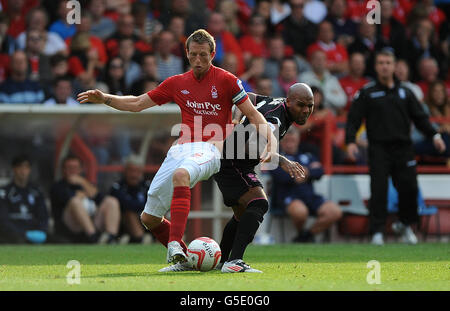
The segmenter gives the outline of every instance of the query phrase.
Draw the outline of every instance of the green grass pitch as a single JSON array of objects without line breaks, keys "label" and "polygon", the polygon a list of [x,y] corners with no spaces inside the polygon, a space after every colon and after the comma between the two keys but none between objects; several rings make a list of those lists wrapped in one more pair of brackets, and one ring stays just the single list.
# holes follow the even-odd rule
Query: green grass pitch
[{"label": "green grass pitch", "polygon": [[[291,244],[264,246],[250,245],[246,253],[246,261],[257,269],[263,270],[264,274],[223,274],[218,271],[202,272],[161,273],[157,270],[165,266],[165,248],[156,244],[144,246],[140,245],[108,246],[70,245],[22,246],[0,246],[0,291],[10,290],[99,290],[200,291],[204,290],[237,291],[248,291],[357,290],[446,290],[450,290],[450,244],[437,244],[412,245],[388,244],[383,247],[361,244],[329,244],[315,245]],[[67,274],[71,271],[66,266],[70,260],[80,261],[80,284],[67,284]],[[377,260],[380,264],[380,284],[367,284],[367,274],[372,270],[366,266],[369,260]]]}]

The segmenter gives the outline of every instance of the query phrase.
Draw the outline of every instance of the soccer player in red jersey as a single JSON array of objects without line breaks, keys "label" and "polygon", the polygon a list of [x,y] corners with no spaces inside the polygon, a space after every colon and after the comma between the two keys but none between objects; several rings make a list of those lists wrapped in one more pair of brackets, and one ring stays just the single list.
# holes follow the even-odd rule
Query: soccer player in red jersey
[{"label": "soccer player in red jersey", "polygon": [[[103,103],[118,110],[138,112],[151,107],[174,101],[181,109],[182,117],[181,136],[176,144],[171,147],[166,158],[151,183],[144,211],[141,215],[141,220],[144,225],[168,249],[167,262],[175,264],[160,271],[170,271],[174,269],[189,270],[186,260],[186,245],[182,240],[190,207],[190,189],[199,181],[207,179],[220,170],[220,149],[229,129],[231,133],[231,120],[233,104],[238,106],[240,110],[268,141],[265,153],[261,157],[261,161],[268,161],[276,148],[276,140],[263,116],[253,106],[241,84],[240,80],[230,73],[211,64],[215,54],[215,40],[206,30],[200,29],[191,34],[186,43],[186,54],[192,69],[185,73],[167,78],[155,89],[139,96],[119,96],[106,94],[98,90],[89,90],[78,95],[79,103]],[[171,222],[163,217],[170,210]]]}]

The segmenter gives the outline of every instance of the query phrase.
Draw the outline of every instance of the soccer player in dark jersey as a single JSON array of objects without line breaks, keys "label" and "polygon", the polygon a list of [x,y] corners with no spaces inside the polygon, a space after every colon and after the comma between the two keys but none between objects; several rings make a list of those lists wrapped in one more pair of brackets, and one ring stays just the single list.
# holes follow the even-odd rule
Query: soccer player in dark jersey
[{"label": "soccer player in dark jersey", "polygon": [[[242,126],[236,126],[234,132],[227,139],[224,145],[220,171],[214,177],[223,195],[225,205],[233,207],[234,214],[225,227],[220,245],[222,253],[221,266],[221,272],[262,272],[252,268],[243,261],[243,257],[246,247],[252,241],[269,206],[266,195],[254,169],[260,162],[256,159],[236,159],[235,155],[227,151],[228,140],[232,139],[235,143],[237,134],[244,126],[249,125],[248,120],[244,117],[241,122]],[[251,100],[258,110],[272,126],[273,130],[279,132],[276,136],[281,140],[293,122],[299,125],[304,125],[314,109],[313,94],[309,86],[303,83],[296,83],[289,88],[287,98],[274,98],[256,95],[252,93],[248,94]],[[305,171],[299,163],[291,161],[279,154],[279,166],[299,182],[305,179]]]}]

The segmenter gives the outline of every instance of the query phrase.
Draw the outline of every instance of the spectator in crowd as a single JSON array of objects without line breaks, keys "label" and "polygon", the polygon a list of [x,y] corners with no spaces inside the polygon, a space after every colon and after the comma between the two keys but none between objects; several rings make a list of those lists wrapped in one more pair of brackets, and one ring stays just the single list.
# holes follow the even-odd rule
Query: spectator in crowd
[{"label": "spectator in crowd", "polygon": [[[329,108],[324,107],[325,98],[321,89],[313,85],[311,89],[313,93],[314,97],[315,108],[312,114],[306,123],[300,129],[302,136],[302,143],[301,148],[302,152],[309,152],[318,157],[321,155],[321,149],[324,136],[324,124],[334,118],[334,112]],[[345,159],[345,155],[341,148],[344,142],[344,134],[342,130],[337,127],[336,123],[333,122],[329,134],[331,135],[333,162],[335,164],[339,164],[343,163]]]},{"label": "spectator in crowd", "polygon": [[335,115],[339,115],[346,105],[347,101],[347,97],[337,78],[328,71],[326,65],[326,54],[320,50],[315,50],[310,57],[310,61],[312,70],[301,74],[299,80],[311,86],[316,86],[322,90],[325,98],[324,103],[324,108],[330,108]]},{"label": "spectator in crowd", "polygon": [[327,20],[332,24],[334,32],[335,37],[334,38],[335,42],[345,47],[352,43],[357,34],[357,24],[352,20],[346,16],[347,6],[347,2],[344,0],[332,0],[330,3],[330,8],[328,12]]},{"label": "spectator in crowd", "polygon": [[75,77],[79,80],[81,85],[85,85],[89,84],[93,80],[95,81],[99,74],[100,74],[102,65],[100,64],[99,57],[97,50],[93,49],[90,41],[90,37],[89,33],[85,32],[79,32],[73,37],[71,41],[70,46],[71,53],[68,61],[69,67],[69,74]]},{"label": "spectator in crowd", "polygon": [[437,32],[441,31],[441,26],[447,19],[445,13],[439,8],[435,5],[433,0],[422,0],[417,2],[411,11],[408,18],[410,23],[414,23],[416,20],[420,19],[425,18],[433,22],[433,25]]},{"label": "spectator in crowd", "polygon": [[15,39],[16,39],[19,34],[23,32],[26,28],[25,17],[28,11],[37,5],[38,5],[38,1],[32,2],[34,1],[20,0],[7,0],[2,2],[2,10],[4,10],[9,20],[9,27],[7,31],[7,34]]},{"label": "spectator in crowd", "polygon": [[246,33],[247,25],[241,24],[238,17],[239,9],[237,2],[233,0],[223,0],[218,3],[218,10],[223,16],[225,23],[225,29],[232,34],[235,38],[239,38],[243,33]]},{"label": "spectator in crowd", "polygon": [[49,57],[43,54],[44,42],[44,38],[41,32],[37,30],[28,30],[26,36],[26,48],[25,50],[29,64],[29,78],[34,81],[39,81],[44,85],[51,80],[50,66]]},{"label": "spectator in crowd", "polygon": [[81,160],[77,157],[70,155],[62,161],[62,179],[55,183],[51,188],[50,194],[53,218],[55,222],[55,232],[70,239],[72,242],[103,243],[114,243],[118,233],[120,221],[120,211],[119,204],[116,198],[109,196],[105,196],[98,191],[97,187],[82,176],[82,165]]},{"label": "spectator in crowd", "polygon": [[52,56],[49,58],[51,75],[53,79],[59,77],[68,75],[69,70],[68,65],[68,58],[65,56],[60,54],[56,54]]},{"label": "spectator in crowd", "polygon": [[339,82],[347,97],[347,103],[344,109],[346,113],[350,109],[351,101],[355,93],[367,83],[370,81],[369,79],[364,76],[365,68],[365,62],[364,55],[358,52],[356,52],[350,55],[349,68],[349,74],[346,76],[339,79]]},{"label": "spectator in crowd", "polygon": [[425,57],[420,60],[418,64],[417,63],[419,74],[419,78],[417,84],[421,89],[424,95],[428,92],[428,88],[430,84],[438,80],[439,76],[439,66],[435,58],[429,57]]},{"label": "spectator in crowd", "polygon": [[249,61],[248,66],[248,70],[242,74],[239,78],[242,80],[240,81],[246,81],[246,85],[247,83],[250,89],[254,90],[256,86],[256,81],[263,76],[264,72],[265,65],[265,61],[263,57],[254,57]]},{"label": "spectator in crowd", "polygon": [[140,94],[146,93],[156,88],[159,84],[159,82],[158,81],[151,78],[144,78],[142,85],[142,86]]},{"label": "spectator in crowd", "polygon": [[138,63],[134,61],[135,52],[134,41],[130,38],[122,38],[119,42],[119,57],[122,59],[125,73],[125,86],[127,89],[131,87],[132,84],[138,80],[141,74],[141,69]]},{"label": "spectator in crowd", "polygon": [[[306,181],[299,183],[280,168],[270,171],[273,179],[273,193],[272,202],[279,208],[284,208],[298,231],[298,236],[294,238],[293,242],[312,242],[315,235],[325,231],[341,218],[342,212],[335,202],[325,200],[321,195],[317,194],[314,190],[313,182],[320,179],[324,172],[321,164],[317,158],[311,153],[299,153],[300,135],[297,128],[291,127],[288,131],[283,140],[280,141],[280,153],[290,160],[299,162],[306,171]],[[308,216],[318,217],[310,229],[306,229],[304,226]]]},{"label": "spectator in crowd", "polygon": [[161,15],[159,19],[162,23],[165,29],[168,26],[171,16],[179,16],[183,18],[186,22],[185,31],[185,35],[188,35],[198,29],[203,28],[206,23],[205,14],[205,0],[192,1],[186,0],[173,0],[169,1],[164,1],[164,5],[168,6],[163,8]]},{"label": "spectator in crowd", "polygon": [[[237,76],[238,61],[237,56],[231,53],[226,53],[223,60],[221,67],[222,68],[229,72],[230,72],[236,76]],[[238,76],[242,83],[242,85],[246,92],[248,92],[252,91],[252,86],[248,83],[248,79],[252,77],[255,73],[255,69],[250,68],[245,74],[244,72],[244,79],[242,76]]]},{"label": "spectator in crowd", "polygon": [[[278,78],[272,80],[272,95],[275,97],[286,97],[289,87],[295,83],[299,81],[299,75],[297,63],[293,57],[288,58],[284,58],[280,64],[280,69]],[[305,82],[301,80],[300,80],[300,81]]]},{"label": "spectator in crowd", "polygon": [[273,94],[273,90],[272,81],[273,80],[268,77],[263,75],[256,81],[255,92],[257,94],[264,96],[275,97],[271,94]]},{"label": "spectator in crowd", "polygon": [[107,53],[109,58],[117,56],[119,51],[119,40],[123,38],[127,38],[131,37],[134,42],[136,51],[140,53],[146,53],[152,51],[152,46],[148,43],[141,40],[138,35],[134,33],[135,27],[135,21],[133,15],[129,14],[124,14],[119,17],[117,24],[117,29],[106,41],[105,45]]},{"label": "spectator in crowd", "polygon": [[73,91],[71,78],[67,76],[63,76],[55,79],[53,83],[53,90],[54,96],[44,101],[44,105],[52,106],[57,105],[78,106],[79,102],[72,97]]},{"label": "spectator in crowd", "polygon": [[125,233],[130,236],[130,243],[139,243],[143,242],[145,230],[140,220],[140,215],[142,212],[146,203],[147,193],[150,183],[149,181],[145,181],[143,177],[144,169],[144,162],[136,156],[130,156],[127,160],[125,164],[123,175],[120,181],[114,183],[111,188],[110,195],[114,197],[119,201],[121,212],[123,225]]},{"label": "spectator in crowd", "polygon": [[266,38],[266,26],[263,16],[253,15],[250,19],[249,32],[247,35],[243,35],[239,40],[240,45],[243,51],[244,60],[247,64],[251,58],[256,57],[268,57],[268,50]]},{"label": "spectator in crowd", "polygon": [[42,103],[44,99],[44,92],[40,84],[36,81],[30,80],[28,76],[28,61],[25,52],[18,50],[11,55],[10,68],[10,77],[0,84],[0,103],[9,104],[35,104]]},{"label": "spectator in crowd", "polygon": [[70,11],[70,3],[68,7],[68,0],[59,0],[58,11],[58,15],[59,19],[50,25],[49,31],[57,34],[64,40],[75,35],[76,31],[76,24],[70,24],[66,21]]},{"label": "spectator in crowd", "polygon": [[296,54],[300,54],[301,56],[306,57],[306,51],[309,45],[315,41],[317,37],[317,26],[313,23],[309,21],[304,17],[303,12],[304,7],[306,0],[290,0],[289,2],[291,9],[291,14],[287,17],[281,22],[283,29],[283,36],[286,44],[292,46]]},{"label": "spectator in crowd", "polygon": [[400,81],[413,92],[417,99],[422,103],[424,100],[424,95],[420,87],[416,84],[411,82],[410,79],[410,69],[409,65],[407,61],[402,59],[396,60],[395,77]]},{"label": "spectator in crowd", "polygon": [[29,181],[31,170],[31,162],[27,156],[22,155],[16,157],[12,160],[13,180],[5,186],[0,188],[0,243],[27,243],[38,244],[47,241],[48,221],[48,214],[44,196],[38,188]]},{"label": "spectator in crowd", "polygon": [[163,29],[162,25],[157,19],[152,17],[149,11],[149,7],[148,3],[136,1],[132,5],[131,12],[135,19],[135,33],[137,34],[141,41],[146,43],[150,45],[157,36]]},{"label": "spectator in crowd", "polygon": [[404,27],[393,15],[393,0],[384,0],[380,2],[380,19],[381,23],[377,25],[376,24],[378,36],[382,38],[388,45],[394,49],[397,58],[403,58],[407,57],[408,52],[406,48],[407,44],[407,38],[406,31]]},{"label": "spectator in crowd", "polygon": [[119,57],[113,57],[107,65],[105,78],[105,82],[109,90],[109,93],[116,95],[127,95],[127,89],[125,79],[125,71],[123,59]]},{"label": "spectator in crowd", "polygon": [[175,38],[175,42],[176,42],[172,51],[172,54],[179,57],[183,60],[183,68],[188,68],[189,64],[187,58],[183,55],[185,55],[185,45],[187,38],[185,35],[185,20],[178,16],[173,16],[170,20],[168,28],[169,32],[170,31],[174,34]]},{"label": "spectator in crowd", "polygon": [[[52,82],[61,77],[68,78],[71,80],[72,89],[72,93],[70,97],[75,98],[77,93],[81,92],[82,88],[79,80],[75,79],[69,75],[69,70],[68,57],[61,54],[56,54],[51,56],[49,61],[50,63],[50,69]],[[48,84],[45,90],[47,94],[54,94],[54,90],[48,88]]]},{"label": "spectator in crowd", "polygon": [[8,16],[4,12],[0,12],[0,83],[5,80],[9,69],[9,54],[12,54],[16,49],[16,44],[14,39],[7,33],[9,21]]},{"label": "spectator in crowd", "polygon": [[97,69],[101,70],[105,65],[108,59],[108,55],[107,55],[104,43],[101,39],[91,34],[90,31],[92,23],[92,17],[89,11],[82,11],[81,17],[81,22],[78,24],[76,24],[76,32],[74,36],[66,39],[65,41],[69,49],[69,53],[71,52],[70,49],[73,37],[78,37],[78,34],[88,34],[88,38],[90,45],[90,51],[95,50],[98,57]]},{"label": "spectator in crowd", "polygon": [[156,46],[156,53],[155,53],[158,71],[158,75],[161,80],[164,80],[169,77],[175,75],[180,74],[184,72],[183,67],[183,62],[181,58],[172,54],[172,51],[176,43],[175,38],[173,33],[169,31],[163,31],[159,34]]},{"label": "spectator in crowd", "polygon": [[277,37],[276,35],[269,38],[268,43],[268,56],[265,60],[265,67],[264,74],[268,77],[273,79],[278,78],[280,65],[283,59],[288,56],[292,56],[289,50],[287,52],[286,46],[282,37],[278,35]]},{"label": "spectator in crowd", "polygon": [[241,48],[236,38],[230,32],[225,29],[225,23],[223,15],[217,12],[212,12],[209,17],[207,27],[207,31],[215,38],[216,44],[216,53],[213,62],[219,66],[222,64],[224,57],[226,53],[231,53],[235,55],[238,59],[238,67],[237,71],[238,75],[242,74],[245,70],[245,65],[243,57]]},{"label": "spectator in crowd", "polygon": [[144,84],[150,80],[155,82],[159,81],[158,70],[155,54],[151,53],[146,53],[141,58],[141,77],[136,81],[132,84],[130,91],[131,95],[137,96],[144,93],[142,91],[144,88]]},{"label": "spectator in crowd", "polygon": [[59,53],[66,54],[67,52],[67,48],[66,44],[62,38],[57,34],[53,32],[48,32],[46,29],[48,22],[48,15],[45,9],[41,7],[37,7],[30,10],[27,15],[26,22],[27,30],[23,32],[18,36],[16,40],[18,48],[22,50],[25,49],[26,43],[26,39],[30,31],[35,31],[39,32],[42,37],[43,45],[42,54],[49,56]]},{"label": "spectator in crowd", "polygon": [[[442,117],[446,118],[450,117],[450,103],[448,99],[448,94],[446,90],[446,84],[442,81],[438,80],[430,84],[425,100],[425,111],[432,117]],[[414,128],[412,135],[416,154],[419,155],[424,155],[436,157],[445,157],[448,159],[450,156],[450,151],[448,147],[444,153],[440,153],[434,148],[433,143]],[[436,131],[440,133],[447,147],[450,145],[450,123],[446,122],[443,123],[431,122]]]},{"label": "spectator in crowd", "polygon": [[374,64],[374,59],[376,51],[378,51],[387,46],[387,44],[381,37],[377,36],[376,28],[376,24],[369,24],[366,19],[362,19],[359,25],[359,31],[358,35],[353,43],[349,45],[347,49],[349,54],[356,52],[360,52],[364,55],[366,62],[366,70],[365,75],[375,79]]},{"label": "spectator in crowd", "polygon": [[[441,58],[442,59],[440,50],[438,45],[436,45],[433,26],[432,22],[429,20],[424,18],[417,21],[413,26],[413,30],[410,38],[408,42],[408,62],[411,64],[415,64],[419,63],[419,60],[425,57],[431,57],[435,59],[440,63]],[[412,80],[417,80],[418,76],[417,67],[413,66],[413,71],[411,72],[412,76]]]},{"label": "spectator in crowd", "polygon": [[5,55],[11,54],[18,48],[17,45],[16,41],[12,36],[8,34],[9,20],[9,18],[5,12],[0,11],[0,53],[3,54],[7,54]]},{"label": "spectator in crowd", "polygon": [[291,11],[292,4],[287,1],[276,0],[272,0],[270,5],[270,20],[271,24],[276,25],[280,24],[285,19],[291,15],[292,9]]},{"label": "spectator in crowd", "polygon": [[309,46],[307,50],[307,54],[308,56],[312,53],[317,50],[321,50],[326,54],[327,60],[327,68],[331,73],[336,75],[341,76],[347,73],[348,69],[348,55],[345,47],[339,44],[337,44],[333,41],[334,35],[333,28],[332,24],[328,21],[324,21],[319,24],[317,41]]},{"label": "spectator in crowd", "polygon": [[116,30],[116,23],[111,19],[105,16],[106,0],[91,0],[89,3],[88,9],[91,15],[92,21],[90,29],[90,33],[94,36],[99,38],[103,41],[113,34]]}]

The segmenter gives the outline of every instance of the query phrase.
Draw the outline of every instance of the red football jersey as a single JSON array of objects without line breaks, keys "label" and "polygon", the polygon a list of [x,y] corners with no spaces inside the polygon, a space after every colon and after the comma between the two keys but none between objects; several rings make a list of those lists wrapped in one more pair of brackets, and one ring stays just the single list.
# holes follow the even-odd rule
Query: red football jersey
[{"label": "red football jersey", "polygon": [[[184,132],[180,138],[179,143],[198,141],[219,140],[223,140],[232,128],[226,128],[226,124],[231,124],[232,110],[233,104],[238,105],[242,103],[249,97],[242,86],[241,81],[232,74],[218,67],[212,66],[201,80],[197,80],[191,70],[183,74],[173,76],[168,78],[164,81],[155,89],[147,93],[156,104],[161,105],[170,102],[174,102],[180,107],[182,115],[182,123],[188,126],[190,130],[190,138]],[[211,124],[217,124],[220,128],[222,132],[217,134],[213,126],[206,127]]]}]

